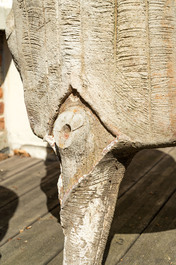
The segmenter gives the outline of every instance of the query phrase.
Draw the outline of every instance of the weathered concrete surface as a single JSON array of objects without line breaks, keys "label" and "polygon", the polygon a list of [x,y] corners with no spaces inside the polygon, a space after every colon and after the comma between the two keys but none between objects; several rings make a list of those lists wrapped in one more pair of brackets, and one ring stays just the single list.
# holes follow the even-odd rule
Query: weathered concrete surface
[{"label": "weathered concrete surface", "polygon": [[131,140],[140,142],[143,146],[153,144],[157,145],[162,143],[171,144],[175,141],[176,123],[176,98],[175,94],[176,88],[175,78],[176,68],[175,64],[176,52],[176,11],[176,1],[156,0],[132,0],[127,2],[123,0],[116,1],[110,0],[105,3],[100,0],[96,4],[94,0],[84,1],[60,1],[56,0],[48,1],[16,1],[13,6],[15,17],[9,24],[7,31],[8,42],[17,65],[20,70],[24,85],[25,93],[25,99],[31,124],[36,134],[42,137],[51,130],[61,104],[74,88],[96,113],[105,126],[115,135],[127,135]]},{"label": "weathered concrete surface", "polygon": [[[119,186],[124,174],[125,169],[124,165],[120,163],[115,155],[111,151],[116,141],[113,140],[113,136],[107,132],[96,116],[92,114],[90,110],[83,104],[77,96],[72,95],[62,104],[61,112],[54,125],[53,135],[59,152],[62,166],[62,170],[58,184],[60,203],[61,201],[61,222],[65,236],[64,251],[64,265],[79,265],[100,265],[102,260],[105,246],[114,212]],[[72,212],[72,218],[69,217]]]}]

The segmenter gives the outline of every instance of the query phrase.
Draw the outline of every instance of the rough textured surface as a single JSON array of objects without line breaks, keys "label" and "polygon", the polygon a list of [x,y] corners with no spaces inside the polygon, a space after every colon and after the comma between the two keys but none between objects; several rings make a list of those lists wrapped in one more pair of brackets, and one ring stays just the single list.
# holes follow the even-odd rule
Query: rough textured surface
[{"label": "rough textured surface", "polygon": [[[32,128],[37,135],[50,141],[61,162],[62,168],[58,185],[60,194],[62,224],[65,235],[64,265],[76,264],[100,265],[107,237],[113,214],[120,181],[123,177],[128,158],[128,154],[135,153],[137,149],[162,145],[174,145],[176,141],[176,96],[175,78],[176,70],[175,62],[176,56],[176,28],[175,1],[155,0],[120,0],[96,1],[92,0],[80,1],[47,0],[37,1],[15,0],[13,6],[13,12],[9,17],[7,32],[7,37],[15,62],[23,80],[26,104]],[[73,220],[69,218],[72,211]]]},{"label": "rough textured surface", "polygon": [[51,0],[34,1],[16,0],[13,5],[13,9],[16,15],[14,20],[9,21],[7,29],[7,36],[9,45],[21,74],[24,84],[26,103],[31,124],[36,134],[42,137],[50,131],[59,108],[63,101],[71,92],[71,86],[76,90],[98,115],[101,120],[114,135],[127,135],[131,140],[140,142],[143,146],[153,144],[172,144],[175,140],[176,123],[175,118],[175,77],[176,71],[175,64],[176,52],[175,48],[176,38],[176,17],[175,13],[176,5],[175,1],[156,0],[128,1],[124,0],[92,1],[66,1]]},{"label": "rough textured surface", "polygon": [[[59,115],[54,124],[53,135],[56,142],[56,146],[59,151],[62,168],[58,184],[59,194],[61,205],[61,222],[65,236],[64,251],[64,264],[67,265],[73,264],[100,265],[103,257],[103,253],[114,212],[119,186],[125,171],[124,166],[118,162],[117,158],[111,150],[115,142],[113,136],[107,132],[96,116],[83,104],[77,96],[71,95],[63,104]],[[69,217],[72,212],[72,218]]]},{"label": "rough textured surface", "polygon": [[86,175],[90,173],[109,150],[106,150],[108,146],[114,145],[114,140],[113,136],[109,134],[106,130],[101,124],[96,116],[92,114],[90,110],[83,104],[77,96],[70,95],[68,99],[63,104],[58,117],[55,122],[53,132],[53,137],[56,141],[56,145],[58,149],[62,167],[62,170],[58,185],[59,187],[60,199],[63,205],[69,194],[70,190],[82,180]]},{"label": "rough textured surface", "polygon": [[[124,166],[117,161],[113,156],[106,156],[93,171],[82,180],[72,191],[64,206],[61,210],[61,221],[65,237],[64,250],[64,265],[76,264],[85,265],[101,265],[102,258],[114,212],[120,183],[124,174]],[[72,218],[70,218],[70,214],[72,214]]]}]

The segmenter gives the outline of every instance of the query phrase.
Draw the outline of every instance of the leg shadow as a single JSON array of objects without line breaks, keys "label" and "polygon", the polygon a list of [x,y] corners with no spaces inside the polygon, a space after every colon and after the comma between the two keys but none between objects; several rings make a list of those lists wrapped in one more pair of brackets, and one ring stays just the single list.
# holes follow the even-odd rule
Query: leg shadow
[{"label": "leg shadow", "polygon": [[[1,204],[0,211],[0,243],[5,236],[8,230],[9,224],[10,219],[12,218],[17,208],[19,200],[17,194],[11,190],[7,189],[6,187],[0,186],[0,200]],[[5,202],[4,205],[3,206],[3,201],[6,202],[8,198],[8,201],[10,198],[14,199],[10,202],[6,204]],[[1,255],[0,253],[0,257],[1,259]]]},{"label": "leg shadow", "polygon": [[57,184],[60,173],[60,164],[55,155],[53,151],[48,147],[47,157],[45,163],[46,170],[46,174],[45,177],[42,178],[40,186],[42,191],[44,192],[47,198],[47,204],[48,212],[50,212],[58,221],[60,224],[60,206],[58,197],[58,193]]},{"label": "leg shadow", "polygon": [[[115,235],[126,234],[138,234],[145,233],[145,230],[165,204],[167,201],[165,194],[168,194],[168,199],[176,189],[176,178],[174,177],[176,174],[176,162],[169,154],[165,154],[164,159],[162,159],[162,154],[164,157],[164,153],[158,150],[143,150],[136,155],[127,169],[120,186],[118,198],[114,215],[105,251],[102,264],[105,265],[109,252],[111,243]],[[176,211],[174,210],[175,204],[172,209],[169,210],[165,220],[164,225],[158,225],[151,230],[150,233],[165,231],[173,229],[176,229],[176,222],[172,222],[176,219]],[[153,166],[152,160],[158,158],[159,163]],[[146,169],[146,174],[144,174],[144,169]],[[122,242],[117,242],[117,244],[122,244]]]}]

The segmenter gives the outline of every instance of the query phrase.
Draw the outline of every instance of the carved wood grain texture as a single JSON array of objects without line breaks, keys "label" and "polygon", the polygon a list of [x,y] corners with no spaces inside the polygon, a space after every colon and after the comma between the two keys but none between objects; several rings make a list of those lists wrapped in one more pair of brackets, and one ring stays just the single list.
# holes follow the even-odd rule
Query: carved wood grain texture
[{"label": "carved wood grain texture", "polygon": [[111,155],[107,155],[90,174],[85,177],[72,191],[69,197],[61,208],[61,223],[65,237],[64,246],[64,259],[63,264],[66,265],[72,264],[73,265],[79,264],[84,265],[98,265],[102,264],[103,254],[111,224],[114,212],[120,183],[123,177],[125,171],[124,166],[120,163]]},{"label": "carved wood grain texture", "polygon": [[14,28],[11,16],[8,23],[7,34],[10,48],[20,71],[24,83],[25,99],[31,124],[36,134],[42,137],[52,129],[53,122],[63,101],[71,92],[72,86],[96,113],[104,124],[115,136],[126,135],[133,141],[140,142],[143,147],[152,144],[158,145],[163,144],[174,144],[176,136],[176,84],[175,80],[176,68],[175,64],[176,56],[176,2],[172,0],[119,0],[97,1],[91,0],[81,1],[45,0],[37,1],[15,0],[13,5],[14,17]]}]

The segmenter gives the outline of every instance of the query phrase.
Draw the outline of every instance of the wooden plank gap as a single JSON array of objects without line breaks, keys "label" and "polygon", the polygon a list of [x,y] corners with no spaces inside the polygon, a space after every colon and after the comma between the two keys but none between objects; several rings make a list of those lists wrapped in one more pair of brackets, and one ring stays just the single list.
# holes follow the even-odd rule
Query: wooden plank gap
[{"label": "wooden plank gap", "polygon": [[[120,189],[119,191],[119,194],[118,199],[119,199],[123,196],[134,186],[144,177],[152,171],[158,164],[162,162],[164,158],[168,155],[167,153],[163,153],[163,154],[155,163],[151,165],[152,166],[147,169],[149,170],[147,170],[142,174],[140,175],[142,176],[139,175],[134,182],[129,185],[122,193]],[[130,170],[131,173],[130,168],[127,169],[127,175]],[[172,151],[171,149],[168,153]],[[146,165],[145,163],[144,167],[144,169]],[[147,150],[143,150],[143,152],[145,151]],[[151,151],[150,149],[151,152],[154,151],[154,150]],[[157,153],[157,150],[155,150],[156,151]],[[145,158],[145,153],[144,156]],[[147,163],[149,162],[148,160]],[[132,161],[131,163],[133,163]],[[151,161],[150,162],[151,164]]]},{"label": "wooden plank gap", "polygon": [[63,264],[58,261],[62,261],[63,257],[63,249],[61,250],[59,250],[58,253],[57,253],[51,258],[46,261],[43,265],[49,265],[47,264],[51,265],[52,263],[52,265],[57,264],[57,265],[61,265]]},{"label": "wooden plank gap", "polygon": [[[30,223],[28,223],[27,227],[30,227],[31,225],[31,227],[35,225],[35,223],[37,223],[40,218],[43,218],[47,216],[48,215],[48,211],[46,212],[42,215],[38,217]],[[21,234],[20,230],[19,232],[14,234],[9,238],[6,240],[1,244],[0,245],[1,248],[3,246],[13,239],[17,237]],[[51,212],[59,206],[54,206],[56,207],[54,207],[49,211]]]},{"label": "wooden plank gap", "polygon": [[3,174],[5,170],[1,169],[0,169],[2,177],[1,175],[0,177],[0,185],[1,183],[1,182],[10,178],[15,177],[13,176],[19,174],[25,170],[29,170],[32,167],[40,163],[41,163],[42,160],[37,161],[35,160],[30,164],[26,164],[21,168],[18,170],[18,168],[19,164],[17,162],[16,167],[16,169],[15,170],[11,170],[10,169],[9,174]]},{"label": "wooden plank gap", "polygon": [[[47,180],[42,180],[41,184],[47,183],[48,182],[52,180],[50,179],[52,179],[57,176],[58,176],[58,173],[56,172],[52,173],[54,174],[48,175],[51,177],[47,178],[45,179]],[[10,200],[10,199],[9,197],[6,203],[4,203],[1,207],[0,205],[0,209],[5,207],[9,204],[13,202],[19,198],[15,197],[14,198]],[[29,189],[23,193],[21,193],[19,197],[20,197],[20,198],[24,196],[28,193],[32,191],[38,187],[38,185],[34,186],[30,189]]]},{"label": "wooden plank gap", "polygon": [[151,224],[156,218],[158,215],[162,210],[168,202],[176,192],[176,189],[175,189],[166,200],[161,206],[155,214],[154,216],[153,214],[153,216],[146,226],[140,233],[132,243],[126,250],[125,252],[118,261],[115,265],[117,265],[122,262],[120,261],[124,259],[124,258],[135,244],[139,238],[140,238],[143,233],[145,233],[145,232]]}]

